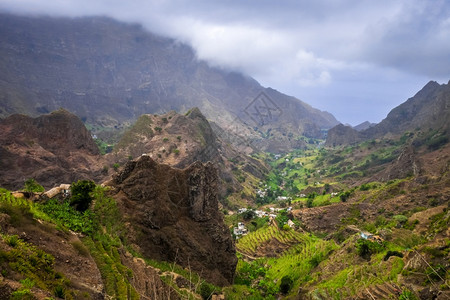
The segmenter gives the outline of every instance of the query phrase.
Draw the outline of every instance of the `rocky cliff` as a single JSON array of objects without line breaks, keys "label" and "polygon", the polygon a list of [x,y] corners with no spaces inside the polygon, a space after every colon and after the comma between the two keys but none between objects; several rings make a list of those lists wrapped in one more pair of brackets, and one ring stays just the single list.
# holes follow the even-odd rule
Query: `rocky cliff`
[{"label": "rocky cliff", "polygon": [[135,161],[129,162],[122,171],[113,180],[113,196],[119,203],[129,230],[128,239],[144,255],[153,259],[174,262],[197,272],[209,281],[219,285],[226,285],[232,283],[237,261],[234,244],[228,229],[224,224],[222,219],[223,215],[218,211],[218,176],[217,169],[210,163],[204,164],[197,162],[184,169],[176,169],[164,164],[159,164],[148,156],[143,156]]},{"label": "rocky cliff", "polygon": [[99,180],[102,176],[101,172],[102,164],[98,148],[82,122],[78,117],[65,110],[60,110],[35,118],[22,115],[13,115],[5,119],[0,119],[0,186],[12,189],[23,187],[24,181],[29,178],[33,178],[46,187],[53,187],[54,183],[71,182],[81,179],[92,179]]}]

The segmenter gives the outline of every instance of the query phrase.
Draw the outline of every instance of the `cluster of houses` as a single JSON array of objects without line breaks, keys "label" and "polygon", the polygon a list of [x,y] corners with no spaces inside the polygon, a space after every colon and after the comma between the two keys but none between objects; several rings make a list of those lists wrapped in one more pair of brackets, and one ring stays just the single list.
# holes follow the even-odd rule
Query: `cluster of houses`
[{"label": "cluster of houses", "polygon": [[[292,209],[292,207],[289,207],[285,209],[283,208],[278,208],[270,207],[269,210],[270,211],[254,210],[255,215],[260,218],[267,217],[269,217],[269,224],[272,224],[277,216],[277,213],[281,211],[281,210],[285,210],[289,213]],[[237,239],[241,236],[245,235],[248,233],[248,229],[246,228],[244,223],[240,222],[239,221],[238,226],[237,226],[233,228],[233,232]],[[236,213],[241,214],[246,212],[250,209],[244,208],[240,208]],[[290,220],[289,219],[287,223],[291,228],[295,228],[295,224]]]}]

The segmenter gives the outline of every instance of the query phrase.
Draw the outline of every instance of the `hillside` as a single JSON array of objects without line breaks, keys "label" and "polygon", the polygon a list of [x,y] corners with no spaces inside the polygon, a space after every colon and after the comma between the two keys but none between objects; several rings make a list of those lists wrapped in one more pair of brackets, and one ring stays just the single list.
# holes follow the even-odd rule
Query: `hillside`
[{"label": "hillside", "polygon": [[327,146],[347,145],[359,141],[392,136],[398,137],[402,135],[407,131],[412,132],[419,132],[436,131],[450,138],[450,108],[450,83],[439,85],[437,82],[431,81],[421,89],[418,93],[408,100],[390,111],[386,118],[379,123],[364,130],[358,131],[350,127],[341,124],[329,130],[326,143]]},{"label": "hillside", "polygon": [[[233,241],[218,209],[218,179],[217,170],[211,163],[205,164],[198,162],[184,169],[176,169],[154,162],[148,155],[131,162],[106,185],[88,185],[81,181],[72,184],[70,197],[61,193],[50,198],[30,193],[32,199],[25,198],[24,193],[12,193],[0,188],[0,266],[2,270],[0,277],[0,298],[5,299],[47,299],[51,298],[74,299],[182,299],[196,297],[208,298],[214,293],[220,293],[221,288],[213,285],[229,285],[233,280],[237,260]],[[73,204],[76,186],[88,191],[82,200],[88,203],[87,209],[81,210]]]},{"label": "hillside", "polygon": [[[62,107],[72,112],[96,128],[114,130],[126,127],[144,113],[159,114],[174,110],[183,113],[192,107],[199,107],[207,118],[226,128],[235,123],[252,130],[257,129],[252,139],[266,141],[260,145],[276,150],[278,142],[270,143],[272,137],[283,140],[291,150],[299,136],[323,137],[322,129],[330,128],[338,123],[331,114],[317,110],[295,98],[287,96],[277,91],[263,87],[253,79],[241,74],[210,67],[204,62],[197,60],[192,49],[181,43],[149,33],[139,26],[120,23],[110,19],[97,17],[72,19],[37,17],[21,17],[2,14],[0,20],[0,34],[3,38],[0,47],[0,69],[5,70],[0,75],[0,115],[5,116],[15,113],[34,115],[46,113]],[[255,118],[254,104],[261,106],[263,102],[266,108]],[[271,100],[259,98],[263,91]],[[265,135],[269,129],[273,130],[272,135]]]},{"label": "hillside", "polygon": [[219,168],[221,203],[229,207],[234,206],[238,203],[243,204],[247,201],[252,204],[251,200],[258,182],[264,179],[268,172],[268,167],[262,160],[254,158],[238,151],[232,144],[227,143],[226,137],[222,131],[217,135],[198,108],[193,108],[183,115],[173,111],[162,115],[154,115],[146,114],[138,118],[137,122],[128,129],[110,154],[105,155],[105,159],[109,161],[109,165],[117,164],[123,165],[130,159],[146,154],[157,162],[180,168],[184,168],[196,161],[207,162],[212,162]]},{"label": "hillside", "polygon": [[106,174],[102,174],[103,165],[98,148],[87,129],[79,118],[65,110],[61,109],[35,118],[23,115],[13,115],[4,119],[0,119],[0,186],[12,189],[22,188],[26,179],[33,178],[48,188],[60,183],[69,183],[81,179],[101,180]]}]

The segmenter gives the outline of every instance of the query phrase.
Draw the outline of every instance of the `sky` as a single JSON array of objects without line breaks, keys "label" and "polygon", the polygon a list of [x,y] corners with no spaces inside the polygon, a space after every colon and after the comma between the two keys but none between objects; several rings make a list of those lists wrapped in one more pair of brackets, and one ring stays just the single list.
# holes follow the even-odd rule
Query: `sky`
[{"label": "sky", "polygon": [[330,112],[342,123],[356,125],[364,121],[380,122],[390,110],[410,98],[431,80],[445,85],[450,79],[450,0],[444,0],[299,0],[279,1],[259,0],[171,0],[0,0],[0,10],[24,14],[77,17],[102,15],[128,22],[140,23],[149,31],[173,38],[193,46],[199,59],[208,61],[210,65],[242,72],[253,77],[266,87],[271,87],[289,95],[294,96],[316,108]]}]

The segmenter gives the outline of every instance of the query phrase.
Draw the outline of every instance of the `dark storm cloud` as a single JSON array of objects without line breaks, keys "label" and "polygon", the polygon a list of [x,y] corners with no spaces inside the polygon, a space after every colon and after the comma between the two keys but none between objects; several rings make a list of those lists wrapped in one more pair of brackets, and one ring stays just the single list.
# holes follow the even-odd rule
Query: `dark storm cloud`
[{"label": "dark storm cloud", "polygon": [[[0,9],[20,13],[43,14],[64,16],[106,15],[122,20],[142,23],[149,30],[176,38],[193,46],[200,58],[208,61],[212,64],[242,71],[253,76],[267,86],[271,86],[298,97],[312,105],[336,114],[341,121],[355,124],[364,120],[379,121],[392,108],[410,97],[429,80],[449,81],[450,73],[450,1],[395,0],[281,1],[251,1],[233,0],[229,1],[145,0],[40,0],[0,0]],[[342,108],[347,106],[360,109],[352,113],[346,113]],[[394,87],[404,87],[403,93],[399,93]]]}]

